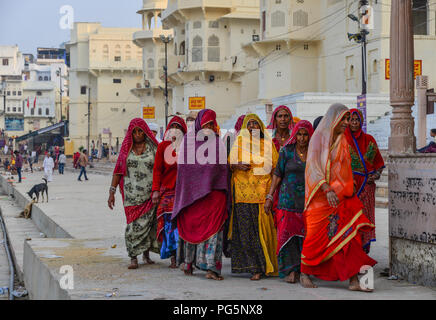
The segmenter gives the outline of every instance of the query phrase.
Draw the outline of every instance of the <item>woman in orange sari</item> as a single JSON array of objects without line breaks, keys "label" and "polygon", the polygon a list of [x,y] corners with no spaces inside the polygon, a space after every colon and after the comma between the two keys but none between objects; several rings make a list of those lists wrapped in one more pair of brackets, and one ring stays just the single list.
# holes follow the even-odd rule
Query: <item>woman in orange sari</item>
[{"label": "woman in orange sari", "polygon": [[352,173],[349,145],[344,134],[349,124],[350,112],[348,108],[341,104],[334,104],[330,108],[312,137],[309,147],[307,159],[306,172],[305,210],[304,215],[306,234],[302,250],[301,279],[304,287],[317,287],[311,283],[308,275],[313,275],[321,279],[329,281],[350,281],[349,289],[353,291],[373,291],[367,288],[362,288],[359,282],[358,274],[363,266],[374,266],[377,262],[369,257],[363,250],[361,237],[359,231],[370,230],[375,227],[363,214],[363,205],[357,196]]}]

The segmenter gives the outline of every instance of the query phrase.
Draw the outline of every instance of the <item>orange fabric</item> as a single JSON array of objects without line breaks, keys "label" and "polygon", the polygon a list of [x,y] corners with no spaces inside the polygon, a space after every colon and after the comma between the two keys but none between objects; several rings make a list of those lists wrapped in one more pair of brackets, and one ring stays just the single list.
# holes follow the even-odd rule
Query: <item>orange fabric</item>
[{"label": "orange fabric", "polygon": [[[363,205],[354,193],[354,185],[349,146],[344,134],[339,135],[336,141],[332,140],[334,130],[348,110],[345,106],[337,104],[330,107],[326,115],[312,138],[308,153],[306,169],[306,209],[304,213],[306,232],[302,254],[302,272],[319,276],[335,269],[346,269],[346,272],[334,272],[338,274],[350,276],[357,274],[361,266],[365,264],[374,265],[376,262],[365,255],[353,252],[351,256],[361,257],[358,262],[354,261],[352,266],[345,264],[332,266],[331,264],[323,264],[339,253],[344,257],[344,249],[350,250],[350,242],[354,239],[360,237],[359,230],[368,230],[375,227],[362,213]],[[340,203],[337,209],[330,206],[324,193],[320,188],[323,183],[328,183],[338,196]],[[332,275],[326,280],[346,280]],[[351,246],[352,250],[364,250],[360,247]]]}]

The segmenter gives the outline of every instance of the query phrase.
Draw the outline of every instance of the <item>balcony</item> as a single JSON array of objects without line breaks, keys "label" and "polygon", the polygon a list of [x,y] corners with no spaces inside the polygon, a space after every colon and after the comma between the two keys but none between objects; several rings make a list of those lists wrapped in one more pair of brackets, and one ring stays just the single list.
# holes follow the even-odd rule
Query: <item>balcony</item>
[{"label": "balcony", "polygon": [[161,36],[159,35],[169,36],[173,37],[173,30],[165,30],[161,28],[158,29],[146,30],[144,30],[138,31],[133,34],[133,41],[137,46],[141,48],[145,47],[147,40],[159,38]]},{"label": "balcony", "polygon": [[217,8],[228,9],[229,14],[233,5],[231,0],[169,0],[167,8],[162,14],[162,20],[164,20],[180,10],[187,10],[197,8],[203,8],[203,10],[206,8]]},{"label": "balcony", "polygon": [[108,70],[131,71],[142,71],[142,62],[137,60],[115,61],[111,60],[107,60],[101,61],[91,60],[90,62],[89,69],[98,70]]}]

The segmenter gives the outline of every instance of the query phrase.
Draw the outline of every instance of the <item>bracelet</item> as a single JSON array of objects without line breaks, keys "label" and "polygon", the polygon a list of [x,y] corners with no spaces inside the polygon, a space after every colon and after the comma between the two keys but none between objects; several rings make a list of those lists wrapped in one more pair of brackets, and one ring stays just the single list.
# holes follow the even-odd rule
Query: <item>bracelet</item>
[{"label": "bracelet", "polygon": [[111,192],[116,193],[116,187],[111,186],[109,190]]},{"label": "bracelet", "polygon": [[273,196],[269,194],[267,194],[266,197],[266,199],[268,199],[272,201],[274,200]]},{"label": "bracelet", "polygon": [[324,190],[324,193],[327,194],[330,192],[335,191],[330,187],[326,190]]}]

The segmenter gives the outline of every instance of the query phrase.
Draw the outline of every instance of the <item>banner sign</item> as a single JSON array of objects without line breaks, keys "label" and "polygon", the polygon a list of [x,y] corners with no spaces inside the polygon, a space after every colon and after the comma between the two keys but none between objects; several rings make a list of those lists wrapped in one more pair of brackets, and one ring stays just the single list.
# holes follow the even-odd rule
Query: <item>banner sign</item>
[{"label": "banner sign", "polygon": [[155,119],[155,108],[154,106],[152,107],[143,107],[143,119]]},{"label": "banner sign", "polygon": [[[417,76],[421,76],[422,74],[422,64],[423,66],[422,60],[415,60],[414,63],[414,78],[415,80]],[[390,59],[386,59],[385,62],[385,79],[388,80],[390,79]]]},{"label": "banner sign", "polygon": [[22,118],[5,118],[5,130],[8,131],[24,131],[24,119]]},{"label": "banner sign", "polygon": [[189,110],[200,110],[205,109],[206,105],[205,101],[205,97],[189,97]]},{"label": "banner sign", "polygon": [[363,132],[367,133],[367,96],[365,95],[361,95],[357,97],[357,109],[362,112],[364,119],[363,118],[362,128]]}]

